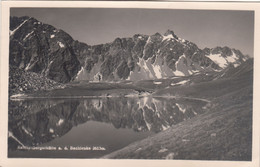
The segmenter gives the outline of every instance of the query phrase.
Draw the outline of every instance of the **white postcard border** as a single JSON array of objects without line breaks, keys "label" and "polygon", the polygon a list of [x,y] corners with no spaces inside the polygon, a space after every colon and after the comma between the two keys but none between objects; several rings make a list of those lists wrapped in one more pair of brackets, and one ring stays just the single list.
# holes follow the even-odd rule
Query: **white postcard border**
[{"label": "white postcard border", "polygon": [[[141,166],[145,167],[162,166],[166,167],[175,165],[178,166],[193,167],[212,166],[231,167],[229,166],[258,167],[259,165],[259,138],[260,112],[259,114],[260,107],[259,103],[260,99],[260,87],[259,89],[260,81],[260,65],[259,67],[260,59],[260,3],[252,3],[241,2],[237,3],[219,2],[146,2],[134,1],[130,2],[114,1],[56,1],[2,1],[1,47],[1,58],[0,65],[1,87],[0,91],[1,95],[0,126],[0,166],[6,167],[13,166],[78,166],[130,166]],[[9,25],[10,7],[48,7],[71,8],[77,7],[80,8],[137,8],[176,9],[212,10],[250,10],[255,12],[254,56],[254,83],[253,106],[253,149],[252,160],[251,162],[243,161],[209,161],[187,160],[127,160],[81,159],[48,159],[38,158],[34,159],[26,158],[7,158],[7,148],[8,104],[8,68],[9,64],[8,60],[9,46]]]}]

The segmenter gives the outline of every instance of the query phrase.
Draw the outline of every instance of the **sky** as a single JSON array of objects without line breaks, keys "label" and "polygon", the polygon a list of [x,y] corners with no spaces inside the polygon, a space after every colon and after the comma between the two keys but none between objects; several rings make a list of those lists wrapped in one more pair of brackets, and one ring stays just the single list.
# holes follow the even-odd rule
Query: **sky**
[{"label": "sky", "polygon": [[28,16],[33,17],[42,22],[63,30],[72,36],[73,39],[86,43],[89,45],[93,45],[111,42],[118,37],[131,37],[135,34],[142,34],[151,35],[157,32],[164,34],[168,29],[173,30],[177,36],[195,43],[198,47],[202,49],[206,47],[212,48],[218,46],[226,46],[238,49],[243,53],[253,57],[254,33],[254,11],[241,11],[200,10],[187,10],[165,9],[137,9],[103,8],[11,8],[10,13],[11,16]]}]

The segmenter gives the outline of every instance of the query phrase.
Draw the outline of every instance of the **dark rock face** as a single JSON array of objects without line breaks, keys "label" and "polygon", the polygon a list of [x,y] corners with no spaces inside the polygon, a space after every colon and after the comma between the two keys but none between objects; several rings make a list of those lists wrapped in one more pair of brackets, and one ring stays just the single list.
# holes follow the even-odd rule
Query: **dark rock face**
[{"label": "dark rock face", "polygon": [[32,18],[25,17],[19,18],[11,18],[10,25],[10,55],[9,59],[11,65],[23,70],[42,74],[47,77],[53,80],[64,83],[71,81],[78,71],[80,67],[80,64],[71,46],[73,41],[73,40],[68,34],[49,25],[43,24]]},{"label": "dark rock face", "polygon": [[[25,71],[38,73],[48,78],[58,82],[65,83],[75,80],[101,80],[105,81],[130,79],[128,80],[155,79],[169,77],[178,75],[182,76],[191,75],[198,72],[213,71],[219,71],[224,69],[230,64],[239,65],[248,59],[239,50],[231,49],[227,47],[217,47],[212,49],[206,48],[202,50],[195,44],[189,41],[179,38],[173,31],[169,30],[163,35],[156,33],[152,36],[137,34],[130,38],[117,38],[110,43],[92,46],[73,40],[72,37],[63,31],[57,29],[50,25],[44,24],[33,18],[27,17],[11,17],[10,22],[10,65]],[[221,64],[215,57],[220,56],[225,62]]]}]

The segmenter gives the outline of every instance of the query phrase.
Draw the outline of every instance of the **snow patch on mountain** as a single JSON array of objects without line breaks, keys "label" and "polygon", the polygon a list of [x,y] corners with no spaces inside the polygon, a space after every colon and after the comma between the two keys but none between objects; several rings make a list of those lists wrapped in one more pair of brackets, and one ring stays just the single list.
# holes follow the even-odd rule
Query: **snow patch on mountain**
[{"label": "snow patch on mountain", "polygon": [[[27,64],[26,68],[24,69],[26,71],[30,70],[34,66],[36,62],[33,62],[33,59],[30,60],[30,62]],[[47,69],[48,71],[49,67],[51,65],[52,62],[51,63],[50,62]],[[33,63],[32,62],[33,62]]]},{"label": "snow patch on mountain", "polygon": [[59,41],[57,42],[61,48],[64,48],[66,46],[61,42]]},{"label": "snow patch on mountain", "polygon": [[[242,63],[239,60],[239,58],[237,54],[236,55],[232,49],[232,54],[225,57],[224,57],[220,54],[213,54],[205,55],[217,64],[223,69],[227,67],[229,64],[233,64],[235,68],[236,67],[238,66]],[[244,61],[247,59],[243,58]]]},{"label": "snow patch on mountain", "polygon": [[185,114],[186,110],[186,109],[183,105],[176,103],[176,105],[183,114]]},{"label": "snow patch on mountain", "polygon": [[184,80],[177,83],[178,84],[182,84],[182,85],[190,81],[188,80]]},{"label": "snow patch on mountain", "polygon": [[[87,71],[86,68],[86,63],[85,65],[81,67],[81,68],[78,72],[75,78],[76,81],[84,80],[88,80],[97,82],[102,80],[103,77],[100,72],[101,67],[102,63],[103,62],[99,62],[95,64],[91,70],[92,71]],[[85,63],[87,62],[87,58],[85,61]]]},{"label": "snow patch on mountain", "polygon": [[125,79],[129,81],[130,79],[130,77],[133,73],[133,71],[130,71],[130,73],[127,79]]},{"label": "snow patch on mountain", "polygon": [[234,64],[233,63],[234,67],[238,67],[240,65],[238,64]]},{"label": "snow patch on mountain", "polygon": [[144,111],[143,114],[144,121],[148,130],[150,131],[151,129],[151,124],[147,122],[149,121],[146,120],[146,116]]},{"label": "snow patch on mountain", "polygon": [[94,80],[92,81],[97,82],[103,81],[102,80],[102,75],[99,71],[95,76],[94,74]]},{"label": "snow patch on mountain", "polygon": [[153,66],[154,68],[153,67],[155,74],[157,78],[162,78],[162,71],[160,66],[159,65],[155,65]]},{"label": "snow patch on mountain", "polygon": [[159,85],[163,83],[159,81],[158,81],[156,81],[152,82],[156,85]]},{"label": "snow patch on mountain", "polygon": [[175,64],[176,71],[175,69],[174,74],[177,76],[185,76],[185,74],[183,72],[181,67],[183,63],[184,62],[182,62],[184,58],[185,60],[185,55],[181,55],[183,56],[180,56],[178,60]]},{"label": "snow patch on mountain", "polygon": [[227,65],[227,61],[223,56],[222,58],[221,54],[212,54],[208,55],[208,57],[222,68],[225,68]]},{"label": "snow patch on mountain", "polygon": [[83,74],[84,68],[85,67],[81,67],[81,68],[78,72],[75,79],[76,80],[80,79],[79,78],[79,76],[82,72]]},{"label": "snow patch on mountain", "polygon": [[178,41],[183,43],[187,40],[181,38],[178,38]]},{"label": "snow patch on mountain", "polygon": [[161,57],[155,54],[155,60],[152,64],[152,58],[154,58],[154,57],[151,57],[146,60],[142,59],[144,58],[139,58],[139,61],[137,62],[138,68],[135,68],[134,71],[131,71],[129,76],[128,76],[127,80],[134,80],[153,79],[159,79],[174,76],[174,75],[173,71],[169,68]]},{"label": "snow patch on mountain", "polygon": [[156,75],[157,79],[164,78],[172,76],[174,76],[174,74],[172,70],[167,66],[165,61],[166,60],[162,59],[162,57],[157,55],[155,61],[152,65]]},{"label": "snow patch on mountain", "polygon": [[22,128],[26,134],[27,134],[32,137],[33,135],[32,136],[31,132],[29,132],[23,125]]},{"label": "snow patch on mountain", "polygon": [[169,35],[164,35],[163,37],[163,41],[168,40],[174,39],[173,35],[171,34],[167,34]]},{"label": "snow patch on mountain", "polygon": [[23,40],[24,41],[32,34],[34,33],[34,30],[32,31],[25,36]]},{"label": "snow patch on mountain", "polygon": [[150,64],[145,61],[145,60],[141,58],[137,64],[137,65],[141,67],[141,72],[145,73],[148,78],[154,78],[154,74],[152,73],[152,69]]},{"label": "snow patch on mountain", "polygon": [[59,121],[55,124],[58,126],[59,126],[64,123],[64,119],[59,119]]},{"label": "snow patch on mountain", "polygon": [[149,36],[144,47],[145,49],[147,45],[150,41],[151,43],[151,37]]},{"label": "snow patch on mountain", "polygon": [[54,129],[52,128],[50,128],[49,131],[50,133],[54,133]]},{"label": "snow patch on mountain", "polygon": [[47,70],[46,69],[45,74],[49,74],[49,71],[51,66],[53,62],[53,61],[52,59],[48,65]]},{"label": "snow patch on mountain", "polygon": [[171,86],[179,85],[183,85],[189,82],[189,80],[185,80],[175,83],[171,83]]},{"label": "snow patch on mountain", "polygon": [[238,59],[238,58],[232,50],[232,55],[227,57],[226,59],[229,63],[233,63],[237,61]]},{"label": "snow patch on mountain", "polygon": [[10,30],[10,36],[14,35],[16,31],[26,23],[30,18],[25,20],[13,30]]},{"label": "snow patch on mountain", "polygon": [[184,76],[186,75],[182,72],[177,70],[173,72],[175,73],[174,74],[177,76]]},{"label": "snow patch on mountain", "polygon": [[164,131],[170,128],[170,125],[164,126],[163,124],[162,127],[163,131]]}]

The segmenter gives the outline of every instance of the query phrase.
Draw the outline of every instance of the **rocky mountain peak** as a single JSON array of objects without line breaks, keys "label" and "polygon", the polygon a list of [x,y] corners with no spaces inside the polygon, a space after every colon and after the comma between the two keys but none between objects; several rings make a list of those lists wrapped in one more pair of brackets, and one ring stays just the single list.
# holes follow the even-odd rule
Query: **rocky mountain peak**
[{"label": "rocky mountain peak", "polygon": [[164,33],[164,36],[171,36],[177,39],[178,39],[177,35],[175,35],[174,31],[173,31],[169,29]]},{"label": "rocky mountain peak", "polygon": [[160,33],[156,32],[156,33],[151,36],[160,37],[162,36]]}]

